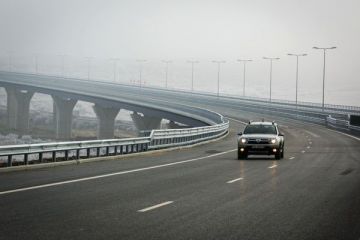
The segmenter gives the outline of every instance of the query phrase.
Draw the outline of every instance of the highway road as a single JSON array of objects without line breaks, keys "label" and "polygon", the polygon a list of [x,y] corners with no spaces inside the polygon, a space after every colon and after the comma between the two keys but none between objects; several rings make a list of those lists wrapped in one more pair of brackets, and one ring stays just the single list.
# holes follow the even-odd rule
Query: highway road
[{"label": "highway road", "polygon": [[[228,117],[230,121],[230,134],[223,139],[207,144],[179,150],[161,152],[123,159],[97,162],[18,172],[0,173],[0,239],[202,239],[351,239],[360,240],[360,139],[329,130],[324,127],[292,120],[246,112],[233,106],[218,106],[213,103],[195,103],[185,99],[183,103],[194,104],[214,110]],[[263,118],[278,121],[286,137],[286,148],[285,159],[276,161],[271,157],[257,157],[239,161],[236,157],[236,133],[244,128],[244,121]]]}]

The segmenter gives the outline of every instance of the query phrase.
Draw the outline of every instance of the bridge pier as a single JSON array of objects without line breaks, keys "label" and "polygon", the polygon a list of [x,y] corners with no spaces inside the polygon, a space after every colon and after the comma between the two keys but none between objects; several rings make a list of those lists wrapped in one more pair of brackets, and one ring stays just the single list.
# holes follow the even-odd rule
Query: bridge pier
[{"label": "bridge pier", "polygon": [[34,92],[25,90],[22,90],[10,87],[5,88],[7,95],[7,102],[8,124],[10,128],[15,129],[23,133],[28,132],[29,128],[29,114],[30,102]]},{"label": "bridge pier", "polygon": [[149,116],[144,115],[144,116],[141,115],[136,112],[135,111],[132,115],[131,113],[131,117],[138,131],[149,130],[155,129],[159,129],[160,127],[161,122],[162,118],[157,117]]},{"label": "bridge pier", "polygon": [[53,103],[54,110],[53,108],[54,115],[56,134],[56,139],[70,139],[71,137],[72,123],[72,114],[74,107],[77,102],[77,100],[66,98],[62,98],[58,96],[52,95],[54,105]]},{"label": "bridge pier", "polygon": [[97,138],[100,139],[107,139],[114,138],[114,131],[115,119],[118,114],[120,110],[120,108],[109,107],[105,107],[101,105],[97,104],[96,103],[93,107],[95,113],[97,117],[98,121]]}]

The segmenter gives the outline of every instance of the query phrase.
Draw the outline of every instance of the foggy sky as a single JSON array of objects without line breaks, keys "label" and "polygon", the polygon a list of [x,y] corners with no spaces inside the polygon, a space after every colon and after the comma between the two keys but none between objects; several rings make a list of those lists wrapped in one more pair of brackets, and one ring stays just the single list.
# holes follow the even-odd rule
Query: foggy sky
[{"label": "foggy sky", "polygon": [[[188,88],[191,74],[186,60],[195,59],[201,62],[197,64],[195,74],[196,78],[195,89],[216,92],[217,69],[211,60],[227,60],[221,70],[221,91],[225,93],[241,94],[242,90],[242,65],[235,60],[239,58],[250,58],[255,60],[247,65],[247,91],[249,95],[268,97],[269,63],[261,58],[265,56],[282,58],[273,64],[273,98],[294,100],[295,72],[295,58],[289,57],[286,53],[309,53],[307,57],[300,59],[299,100],[320,102],[322,87],[322,51],[312,50],[313,46],[325,47],[338,46],[336,50],[329,51],[327,55],[326,102],[353,105],[360,105],[360,65],[358,58],[360,51],[360,0],[221,0],[215,1],[185,0],[36,0],[0,0],[0,54],[2,58],[0,64],[5,65],[8,53],[24,56],[37,54],[41,56],[55,56],[61,54],[82,58],[89,55],[95,59],[121,58],[119,77],[128,82],[130,78],[136,78],[138,69],[134,59],[147,59],[143,75],[150,85],[162,84],[164,67],[160,60],[167,59],[173,60],[169,74],[169,82],[173,87]],[[108,62],[107,72],[111,75],[112,64]]]}]

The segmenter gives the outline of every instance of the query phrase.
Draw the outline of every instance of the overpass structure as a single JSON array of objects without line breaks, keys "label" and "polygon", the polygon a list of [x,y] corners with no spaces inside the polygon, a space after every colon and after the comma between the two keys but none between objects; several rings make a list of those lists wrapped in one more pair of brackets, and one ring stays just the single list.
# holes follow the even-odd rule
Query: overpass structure
[{"label": "overpass structure", "polygon": [[[285,102],[268,102],[260,100],[226,97],[221,98],[205,94],[194,95],[187,93],[148,88],[141,88],[98,81],[94,81],[27,74],[1,72],[0,77],[0,86],[4,87],[7,93],[7,99],[8,123],[10,127],[26,133],[29,127],[29,107],[32,96],[37,92],[51,95],[53,104],[56,139],[67,139],[71,138],[72,115],[73,109],[77,101],[81,100],[93,103],[93,108],[98,120],[97,137],[101,140],[63,142],[6,146],[0,147],[0,155],[8,158],[6,166],[14,166],[13,156],[23,156],[23,161],[16,161],[15,165],[25,165],[63,160],[87,158],[122,154],[126,154],[193,144],[221,137],[227,133],[229,125],[227,120],[221,115],[215,112],[188,105],[192,104],[211,104],[215,106],[225,106],[248,111],[273,115],[320,124],[356,134],[360,134],[360,126],[349,125],[348,114],[360,114],[356,107],[328,106],[325,111],[318,106],[310,105],[295,105]],[[129,139],[113,139],[114,133],[114,121],[121,108],[133,112],[131,116],[135,125],[139,131],[143,131],[147,136]],[[170,126],[174,129],[164,130],[158,130],[162,119],[170,119]],[[188,128],[180,129],[177,123],[186,124]],[[173,98],[178,103],[166,101]],[[29,160],[30,155],[39,157]]]},{"label": "overpass structure", "polygon": [[[54,87],[61,81],[71,81],[72,85],[64,97],[79,99],[71,89],[82,83],[95,93],[107,92],[105,102],[110,104],[122,92],[131,96],[127,104],[141,103],[141,108],[154,107],[159,116],[176,121],[187,121],[188,125],[206,131],[212,128],[214,140],[220,137],[215,134],[214,127],[224,125],[222,141],[214,141],[191,148],[132,155],[124,161],[99,161],[88,163],[25,171],[5,171],[13,168],[1,168],[0,173],[0,239],[191,239],[360,239],[360,158],[360,138],[355,136],[359,130],[347,120],[348,114],[358,114],[356,108],[332,106],[324,110],[315,106],[306,105],[297,108],[290,103],[263,102],[256,100],[191,94],[153,89],[144,89],[99,82],[57,78],[50,84]],[[277,121],[286,138],[285,158],[279,161],[263,156],[241,161],[236,159],[236,135],[244,126],[247,120],[263,118]],[[167,147],[177,144],[187,145],[206,139],[206,135],[189,134],[186,129],[152,130],[154,140],[156,134],[163,134],[155,145]],[[16,80],[23,93],[39,87],[44,88],[41,83],[18,82],[32,76],[18,76],[11,79],[13,86]],[[113,140],[95,140],[105,149],[110,146],[111,154],[116,149],[120,154],[119,141],[114,144]],[[40,145],[37,151],[48,151],[57,144],[53,142],[54,146]],[[94,147],[93,143],[79,142],[77,147]],[[89,94],[82,93],[80,97],[89,99]],[[172,138],[179,133],[184,139]],[[101,96],[91,96],[93,102],[96,98]],[[135,142],[127,142],[130,147]]]}]

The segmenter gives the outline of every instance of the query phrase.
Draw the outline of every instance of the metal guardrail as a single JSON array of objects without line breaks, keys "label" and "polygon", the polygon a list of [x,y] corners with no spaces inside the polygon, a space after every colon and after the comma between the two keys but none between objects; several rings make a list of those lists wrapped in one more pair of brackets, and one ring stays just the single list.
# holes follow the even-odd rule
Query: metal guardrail
[{"label": "metal guardrail", "polygon": [[[40,144],[30,144],[18,145],[0,146],[0,156],[7,157],[7,162],[1,167],[9,167],[17,165],[24,165],[59,161],[76,160],[82,158],[88,158],[104,156],[128,154],[173,147],[188,145],[210,140],[215,139],[228,133],[229,121],[222,118],[223,123],[210,126],[193,128],[181,129],[152,130],[150,136],[146,137],[123,139],[98,140],[84,141],[60,142]],[[23,156],[22,160],[14,160],[14,156],[19,156]],[[32,155],[37,155],[37,159],[28,159]],[[44,157],[45,154],[51,154],[49,158]],[[70,156],[74,151],[76,155]]]},{"label": "metal guardrail", "polygon": [[349,121],[347,120],[339,119],[335,118],[330,115],[326,118],[326,120],[327,126],[338,129],[347,131],[348,132],[352,133],[355,135],[360,135],[360,126],[351,125]]}]

